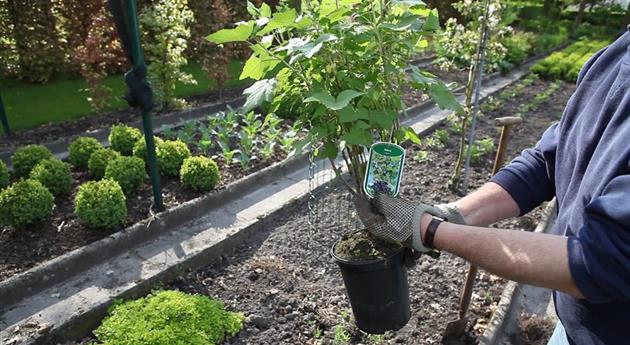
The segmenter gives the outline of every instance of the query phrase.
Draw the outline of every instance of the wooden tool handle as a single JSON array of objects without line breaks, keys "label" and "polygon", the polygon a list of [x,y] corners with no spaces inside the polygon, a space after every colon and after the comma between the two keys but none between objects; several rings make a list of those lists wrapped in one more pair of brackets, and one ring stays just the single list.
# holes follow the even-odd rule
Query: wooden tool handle
[{"label": "wooden tool handle", "polygon": [[521,117],[509,116],[507,117],[503,117],[494,119],[494,122],[495,126],[510,126],[519,124],[523,122],[523,120]]}]

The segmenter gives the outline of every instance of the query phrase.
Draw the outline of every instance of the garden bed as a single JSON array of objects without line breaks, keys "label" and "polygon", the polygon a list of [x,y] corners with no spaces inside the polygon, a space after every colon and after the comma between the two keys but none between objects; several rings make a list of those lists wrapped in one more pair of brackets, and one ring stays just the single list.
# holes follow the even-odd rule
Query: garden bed
[{"label": "garden bed", "polygon": [[[333,214],[321,214],[314,230],[309,232],[309,209],[307,201],[290,206],[279,216],[266,219],[264,229],[217,264],[205,267],[190,273],[166,287],[204,294],[222,299],[230,309],[243,312],[248,316],[245,329],[228,343],[233,344],[345,344],[388,343],[427,344],[439,342],[446,322],[456,318],[459,294],[468,266],[463,260],[445,253],[437,260],[423,256],[409,274],[412,308],[412,317],[407,326],[397,332],[380,336],[370,336],[363,334],[352,325],[351,313],[339,271],[330,255],[330,248],[336,239],[351,229],[339,228],[335,214],[341,211],[337,205],[344,204],[344,208],[351,207],[345,194],[338,190],[318,195],[318,204]],[[450,135],[443,148],[437,148],[424,157],[421,153],[426,147],[408,147],[408,162],[403,183],[403,198],[421,198],[427,202],[445,202],[458,198],[446,186],[455,158],[456,138]],[[511,158],[525,148],[533,145],[548,126],[558,119],[573,89],[571,84],[562,84],[562,87],[524,116],[525,122],[514,130],[508,154]],[[470,312],[470,323],[465,336],[455,343],[476,344],[484,331],[493,309],[500,297],[504,283],[502,279],[483,272],[478,276]],[[510,99],[501,107],[489,111],[480,119],[478,138],[485,136],[497,138],[498,132],[492,124],[492,118],[514,114],[522,104],[533,102],[536,96],[548,89],[551,83],[534,79],[520,94],[512,96],[510,91],[520,85],[509,88],[496,98]],[[471,188],[478,187],[488,179],[493,157],[489,151],[480,157],[471,174]],[[495,225],[502,228],[524,228],[532,231],[542,212],[540,208],[526,216],[501,222]],[[87,343],[89,338],[79,343]]]}]

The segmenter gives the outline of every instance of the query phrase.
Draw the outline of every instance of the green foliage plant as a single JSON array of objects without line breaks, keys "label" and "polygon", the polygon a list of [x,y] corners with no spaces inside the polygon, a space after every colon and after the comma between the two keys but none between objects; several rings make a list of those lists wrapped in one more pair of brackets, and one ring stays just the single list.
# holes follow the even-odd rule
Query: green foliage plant
[{"label": "green foliage plant", "polygon": [[143,137],[141,131],[135,128],[122,124],[111,126],[110,133],[108,139],[113,149],[123,155],[128,156],[132,155],[133,151],[134,144]]},{"label": "green foliage plant", "polygon": [[494,139],[487,137],[482,139],[474,141],[471,150],[471,163],[478,164],[484,156],[494,151]]},{"label": "green foliage plant", "polygon": [[105,171],[104,178],[113,180],[117,182],[127,196],[133,195],[146,179],[147,176],[144,162],[142,159],[135,157],[123,156],[116,158],[107,164]]},{"label": "green foliage plant", "polygon": [[[144,137],[142,137],[134,144],[132,152],[133,152],[133,156],[136,157],[140,158],[146,162],[148,158],[147,157],[147,153],[146,142]],[[156,148],[164,142],[164,140],[159,137],[155,136],[154,137],[154,141]]]},{"label": "green foliage plant", "polygon": [[119,301],[110,307],[108,315],[94,332],[99,343],[110,345],[169,345],[178,344],[201,345],[212,345],[219,344],[237,334],[243,327],[244,316],[239,313],[227,311],[220,301],[201,295],[192,295],[177,291],[157,291],[147,297],[125,302]]},{"label": "green foliage plant", "polygon": [[185,159],[191,156],[191,153],[188,147],[185,143],[178,139],[179,140],[170,140],[159,143],[156,147],[157,162],[160,173],[166,176],[170,176],[174,177],[179,175],[180,169]]},{"label": "green foliage plant", "polygon": [[148,72],[150,81],[152,82],[157,101],[161,109],[180,108],[184,106],[185,102],[175,97],[175,88],[178,83],[189,84],[196,84],[196,80],[190,75],[181,70],[188,62],[184,54],[187,48],[187,42],[190,37],[190,25],[194,18],[192,11],[188,8],[188,0],[159,0],[147,8],[140,14],[139,18],[143,34],[143,46],[149,63]]},{"label": "green foliage plant", "polygon": [[110,179],[104,179],[97,181],[89,181],[79,186],[78,191],[75,197],[75,213],[80,220],[87,226],[91,228],[98,229],[108,230],[124,224],[127,216],[126,199],[122,189],[118,183]]},{"label": "green foliage plant", "polygon": [[0,190],[5,188],[9,185],[10,181],[10,176],[8,168],[4,161],[0,161]]},{"label": "green foliage plant", "polygon": [[117,158],[121,156],[120,153],[110,148],[103,148],[94,152],[90,157],[88,164],[88,170],[91,176],[96,179],[100,179],[104,176],[107,165],[112,161]]},{"label": "green foliage plant", "polygon": [[42,221],[49,217],[53,214],[54,202],[54,196],[47,188],[38,181],[29,179],[16,182],[0,192],[0,223],[4,225],[10,225],[18,229],[22,229],[37,222]]},{"label": "green foliage plant", "polygon": [[571,82],[575,82],[581,68],[591,56],[610,43],[604,40],[593,40],[583,39],[570,45],[561,51],[552,54],[535,64],[530,70],[544,78],[563,80]]},{"label": "green foliage plant", "polygon": [[28,176],[33,168],[41,161],[45,159],[53,158],[52,152],[47,148],[41,145],[31,144],[18,148],[12,156],[11,159],[13,166],[13,172],[16,177],[24,177]]},{"label": "green foliage plant", "polygon": [[215,161],[209,158],[201,156],[197,156],[195,157],[190,157],[185,159],[180,172],[180,181],[185,187],[198,192],[206,192],[212,190],[218,182],[220,178],[218,166]]},{"label": "green foliage plant", "polygon": [[68,161],[73,165],[77,167],[84,168],[88,168],[89,159],[94,152],[102,148],[102,146],[98,140],[94,138],[90,137],[79,137],[73,141],[70,145],[68,150],[69,152]]},{"label": "green foliage plant", "polygon": [[[392,1],[325,0],[304,2],[301,14],[286,6],[279,6],[275,12],[266,4],[257,7],[248,2],[248,10],[253,19],[238,23],[235,28],[224,29],[207,36],[208,40],[217,44],[232,42],[247,42],[253,53],[245,64],[241,77],[255,79],[255,83],[243,92],[247,97],[243,111],[247,112],[259,106],[274,108],[286,101],[286,97],[299,97],[303,103],[314,105],[312,110],[299,115],[296,123],[309,130],[305,137],[295,142],[294,152],[299,152],[306,146],[311,147],[317,156],[329,159],[337,173],[342,172],[335,163],[336,158],[343,157],[354,179],[354,184],[346,184],[352,194],[363,193],[361,186],[366,164],[365,149],[375,141],[387,140],[399,143],[410,139],[419,143],[419,138],[411,128],[400,125],[399,116],[406,107],[402,99],[406,87],[426,91],[441,108],[460,109],[460,105],[445,84],[436,77],[409,64],[411,58],[428,47],[428,40],[439,27],[438,11],[429,9],[420,0]],[[281,92],[277,92],[278,80],[284,79],[296,81]]]},{"label": "green foliage plant", "polygon": [[53,158],[49,159],[43,160],[32,169],[30,173],[30,178],[38,181],[44,185],[53,195],[57,196],[69,193],[72,187],[73,178],[71,173],[70,166],[66,163],[58,159]]}]

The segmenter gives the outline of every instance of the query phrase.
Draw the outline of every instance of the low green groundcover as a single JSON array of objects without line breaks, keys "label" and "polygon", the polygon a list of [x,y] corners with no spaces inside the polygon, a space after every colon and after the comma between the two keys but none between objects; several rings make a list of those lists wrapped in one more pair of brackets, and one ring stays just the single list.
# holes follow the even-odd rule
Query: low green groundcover
[{"label": "low green groundcover", "polygon": [[216,344],[238,333],[242,328],[244,318],[243,314],[226,311],[221,302],[202,295],[192,295],[177,291],[158,291],[146,297],[131,301],[115,303],[110,309],[108,315],[94,333],[100,344],[107,345],[173,345],[177,344],[196,345],[209,345]]}]

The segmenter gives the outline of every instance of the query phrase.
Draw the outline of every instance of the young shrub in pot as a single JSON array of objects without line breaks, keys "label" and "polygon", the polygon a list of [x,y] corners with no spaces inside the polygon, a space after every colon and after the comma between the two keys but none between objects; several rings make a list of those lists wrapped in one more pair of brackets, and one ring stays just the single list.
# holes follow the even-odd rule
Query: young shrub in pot
[{"label": "young shrub in pot", "polygon": [[[427,37],[440,28],[437,11],[428,9],[422,1],[390,1],[368,0],[336,3],[330,2],[314,7],[307,2],[300,16],[294,9],[284,8],[272,14],[268,6],[264,4],[258,9],[249,3],[248,8],[254,19],[238,23],[237,28],[221,30],[207,37],[216,44],[250,41],[253,53],[244,66],[240,79],[251,78],[258,81],[244,91],[247,96],[243,111],[246,112],[260,106],[278,110],[283,102],[299,97],[312,108],[299,113],[297,124],[309,129],[307,136],[295,143],[295,152],[309,146],[318,157],[329,159],[337,175],[343,174],[335,161],[341,157],[348,168],[352,178],[350,182],[341,179],[351,194],[362,198],[365,194],[362,185],[366,168],[366,149],[375,141],[391,141],[397,144],[407,140],[419,143],[419,139],[413,129],[401,125],[399,119],[406,107],[402,98],[408,88],[424,91],[442,108],[460,110],[461,106],[446,85],[436,77],[410,64],[412,57],[428,47]],[[343,261],[338,258],[358,327],[369,332],[381,332],[402,327],[409,319],[409,303],[402,247],[392,256],[374,257],[367,266],[364,260],[356,259]],[[366,280],[355,289],[347,278],[347,271],[361,270]],[[384,280],[390,283],[391,290],[366,289],[367,280],[379,287]],[[277,90],[278,82],[282,84],[282,93]]]},{"label": "young shrub in pot", "polygon": [[209,158],[201,156],[187,158],[182,165],[180,173],[180,181],[185,187],[198,192],[206,192],[212,190],[218,182],[220,177],[218,166],[215,161]]},{"label": "young shrub in pot", "polygon": [[88,170],[91,176],[96,179],[102,179],[105,173],[105,169],[110,162],[120,157],[120,153],[112,149],[107,148],[103,148],[94,152],[90,157],[88,164]]},{"label": "young shrub in pot", "polygon": [[134,144],[143,137],[141,132],[137,129],[123,124],[112,126],[110,132],[108,139],[111,145],[112,149],[118,152],[123,155],[129,156],[132,155],[133,151]]},{"label": "young shrub in pot", "polygon": [[11,159],[13,166],[13,172],[16,177],[24,177],[28,176],[33,168],[41,161],[45,159],[53,158],[52,152],[47,148],[41,145],[30,144],[22,147],[16,150]]},{"label": "young shrub in pot", "polygon": [[50,191],[43,185],[39,181],[28,179],[19,181],[0,192],[0,222],[4,225],[10,225],[16,228],[21,229],[50,217],[53,213],[54,203],[54,197]]},{"label": "young shrub in pot", "polygon": [[124,225],[127,215],[126,199],[122,189],[118,183],[109,179],[105,179],[98,181],[89,181],[79,186],[75,199],[75,213],[80,220],[90,228],[101,229],[112,229],[118,226]]},{"label": "young shrub in pot", "polygon": [[88,137],[79,137],[72,142],[69,147],[69,152],[68,161],[73,165],[80,168],[87,168],[88,166],[89,159],[94,152],[102,148],[102,146],[98,140],[94,138]]},{"label": "young shrub in pot", "polygon": [[104,178],[113,180],[118,182],[124,193],[127,196],[135,194],[137,190],[143,183],[146,179],[147,174],[146,173],[144,161],[136,157],[121,156],[108,163],[106,168]]},{"label": "young shrub in pot", "polygon": [[41,161],[38,165],[33,168],[30,174],[30,178],[38,181],[44,185],[53,195],[57,196],[69,193],[72,187],[73,178],[68,164],[58,159],[51,158]]}]

